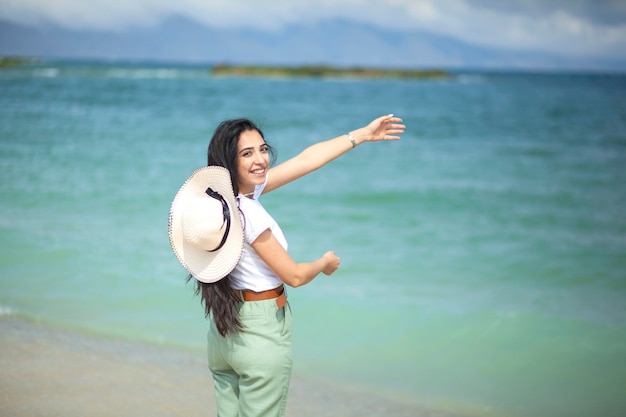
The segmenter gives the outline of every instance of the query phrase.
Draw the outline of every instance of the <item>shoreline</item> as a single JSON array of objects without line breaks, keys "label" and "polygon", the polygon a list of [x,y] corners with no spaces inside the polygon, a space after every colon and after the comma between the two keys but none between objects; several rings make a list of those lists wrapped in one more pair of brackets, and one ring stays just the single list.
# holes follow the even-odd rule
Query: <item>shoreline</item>
[{"label": "shoreline", "polygon": [[[0,316],[0,373],[0,414],[14,417],[73,416],[108,417],[112,415],[135,416],[165,416],[184,415],[188,417],[214,415],[216,409],[211,377],[204,357],[173,348],[147,345],[142,343],[107,339],[54,328],[10,316]],[[314,416],[361,417],[384,415],[390,417],[452,417],[452,414],[398,402],[346,387],[332,386],[293,375],[286,416]]]},{"label": "shoreline", "polygon": [[300,66],[296,67],[284,66],[235,65],[220,64],[212,67],[210,73],[215,76],[260,77],[291,78],[289,77],[304,78],[346,78],[369,79],[378,79],[382,78],[415,80],[426,79],[450,79],[451,75],[447,71],[440,69],[407,70],[401,69],[390,69],[359,67],[346,68],[327,66],[322,65],[316,66]]}]

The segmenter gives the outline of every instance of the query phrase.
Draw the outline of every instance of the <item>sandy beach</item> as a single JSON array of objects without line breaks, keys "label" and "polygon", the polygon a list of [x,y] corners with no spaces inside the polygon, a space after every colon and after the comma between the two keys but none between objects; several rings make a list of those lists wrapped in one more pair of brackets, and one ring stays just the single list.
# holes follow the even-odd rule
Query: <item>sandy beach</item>
[{"label": "sandy beach", "polygon": [[[107,339],[74,333],[4,316],[0,321],[0,415],[15,417],[78,417],[123,416],[128,417],[157,416],[216,416],[211,377],[203,357],[175,349]],[[420,409],[349,389],[339,389],[294,377],[291,387],[287,416],[335,416],[339,417],[364,416],[450,416],[432,410]]]}]

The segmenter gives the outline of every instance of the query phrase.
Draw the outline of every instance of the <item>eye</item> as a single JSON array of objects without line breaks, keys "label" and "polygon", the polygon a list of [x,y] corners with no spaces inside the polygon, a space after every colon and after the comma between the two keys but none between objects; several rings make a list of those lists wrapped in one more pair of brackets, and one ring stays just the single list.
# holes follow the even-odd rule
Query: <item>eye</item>
[{"label": "eye", "polygon": [[264,145],[260,147],[260,151],[264,153],[270,152],[269,151],[269,147],[268,145]]}]

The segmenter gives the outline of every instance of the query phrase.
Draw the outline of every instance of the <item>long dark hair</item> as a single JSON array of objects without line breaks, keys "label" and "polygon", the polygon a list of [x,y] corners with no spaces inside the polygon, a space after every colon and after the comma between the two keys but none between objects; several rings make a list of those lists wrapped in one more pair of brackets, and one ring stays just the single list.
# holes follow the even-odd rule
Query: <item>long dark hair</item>
[{"label": "long dark hair", "polygon": [[[197,280],[195,294],[200,296],[205,309],[206,318],[212,313],[218,331],[223,337],[243,330],[239,315],[239,304],[241,300],[232,289],[230,285],[230,274],[214,283],[204,283]],[[218,125],[209,144],[207,154],[207,166],[215,165],[224,167],[229,170],[235,196],[239,194],[238,185],[237,157],[238,141],[241,134],[246,131],[257,131],[265,141],[263,133],[253,122],[248,119],[241,118],[224,121]],[[274,149],[268,144],[270,155],[270,164],[274,164],[276,157]],[[186,281],[190,281],[193,277],[189,275]]]}]

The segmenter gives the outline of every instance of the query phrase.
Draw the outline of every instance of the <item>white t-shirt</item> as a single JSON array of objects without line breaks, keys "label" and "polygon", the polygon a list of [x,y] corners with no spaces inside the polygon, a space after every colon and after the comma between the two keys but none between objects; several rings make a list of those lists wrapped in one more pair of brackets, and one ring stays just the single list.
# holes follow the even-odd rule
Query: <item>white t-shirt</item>
[{"label": "white t-shirt", "polygon": [[265,230],[270,229],[273,234],[284,249],[288,248],[287,242],[282,231],[276,222],[263,207],[258,199],[265,187],[265,183],[256,187],[252,199],[241,195],[237,196],[244,229],[244,245],[242,255],[240,260],[230,275],[231,288],[238,290],[251,290],[257,292],[274,289],[283,283],[273,271],[259,256],[251,245]]}]

